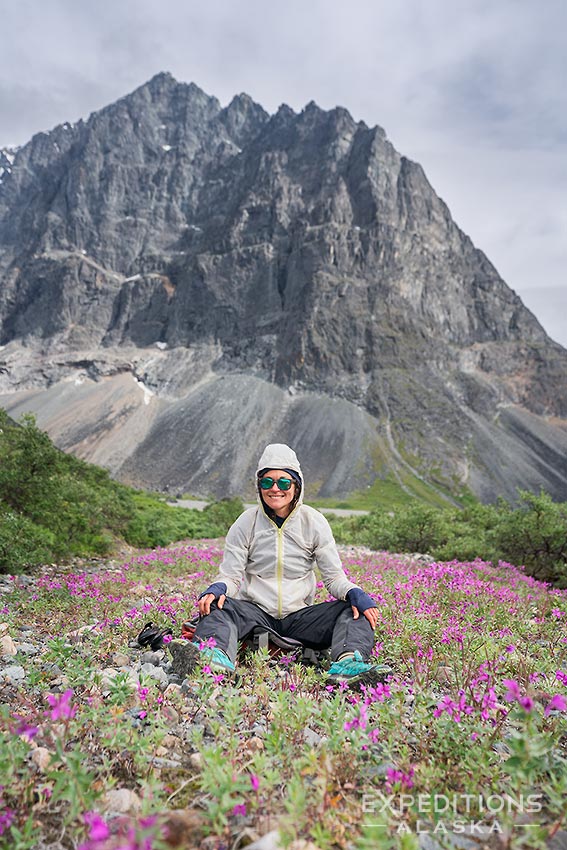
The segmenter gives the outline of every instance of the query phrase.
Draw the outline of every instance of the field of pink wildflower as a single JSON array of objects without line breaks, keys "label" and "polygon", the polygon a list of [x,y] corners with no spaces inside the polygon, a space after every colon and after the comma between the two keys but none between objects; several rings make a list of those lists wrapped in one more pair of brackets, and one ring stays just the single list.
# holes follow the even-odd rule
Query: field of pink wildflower
[{"label": "field of pink wildflower", "polygon": [[[395,670],[386,684],[358,690],[328,685],[324,672],[258,652],[241,659],[237,684],[213,673],[206,665],[188,681],[174,682],[170,675],[167,650],[149,658],[134,640],[148,620],[171,627],[175,637],[195,610],[196,598],[215,572],[222,551],[216,543],[204,542],[138,554],[126,562],[88,565],[81,570],[47,568],[36,576],[6,580],[0,600],[0,635],[3,651],[0,667],[0,847],[21,850],[155,850],[172,847],[237,850],[277,830],[283,845],[295,848],[405,848],[457,846],[464,833],[479,846],[506,848],[551,847],[563,832],[567,794],[567,594],[527,577],[511,564],[424,563],[383,553],[343,558],[349,576],[375,597],[380,613],[375,656]],[[318,602],[328,598],[320,583]]]}]

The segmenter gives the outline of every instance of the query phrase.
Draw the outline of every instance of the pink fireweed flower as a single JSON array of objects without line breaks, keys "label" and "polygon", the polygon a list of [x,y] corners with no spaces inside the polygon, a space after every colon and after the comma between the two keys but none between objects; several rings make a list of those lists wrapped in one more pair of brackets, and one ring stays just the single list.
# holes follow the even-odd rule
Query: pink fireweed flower
[{"label": "pink fireweed flower", "polygon": [[520,706],[528,713],[532,711],[534,704],[533,700],[530,696],[525,696],[521,698],[520,697],[519,702]]},{"label": "pink fireweed flower", "polygon": [[257,775],[253,774],[250,775],[250,780],[252,788],[255,792],[257,792],[260,784],[260,781]]},{"label": "pink fireweed flower", "polygon": [[459,691],[458,711],[454,714],[453,718],[456,722],[460,722],[460,717],[462,713],[469,715],[473,713],[474,709],[472,706],[468,705],[466,701],[466,697],[464,691]]},{"label": "pink fireweed flower", "polygon": [[386,699],[391,697],[391,692],[388,684],[378,683],[374,686],[361,686],[365,696],[364,703],[370,704],[378,701],[382,702]]},{"label": "pink fireweed flower", "polygon": [[216,642],[215,638],[211,636],[205,640],[199,641],[199,649],[202,650],[216,647]]},{"label": "pink fireweed flower", "polygon": [[505,679],[502,684],[507,688],[504,698],[507,702],[519,701],[521,697],[520,687],[517,681]]},{"label": "pink fireweed flower", "polygon": [[89,828],[89,838],[93,841],[105,841],[110,835],[110,831],[108,825],[100,815],[95,811],[89,811],[84,813],[84,822]]},{"label": "pink fireweed flower", "polygon": [[29,744],[39,732],[39,727],[30,725],[25,719],[19,717],[15,717],[19,724],[14,728],[15,734],[27,741]]},{"label": "pink fireweed flower", "polygon": [[564,672],[560,670],[557,670],[555,675],[557,680],[560,681],[563,685],[567,687],[567,673]]},{"label": "pink fireweed flower", "polygon": [[386,773],[386,787],[389,793],[391,792],[395,786],[399,786],[402,791],[410,790],[413,786],[414,767],[410,767],[407,773],[393,768],[389,768]]},{"label": "pink fireweed flower", "polygon": [[243,804],[238,804],[234,805],[232,812],[233,816],[246,816],[247,812],[247,808],[245,803],[241,803]]},{"label": "pink fireweed flower", "polygon": [[0,811],[0,836],[8,829],[9,829],[13,821],[15,816],[15,812],[9,808],[5,808],[4,811]]},{"label": "pink fireweed flower", "polygon": [[343,727],[345,731],[350,731],[353,729],[357,729],[366,730],[368,721],[366,704],[361,704],[359,711],[359,715],[354,717],[351,721],[345,721],[344,725]]},{"label": "pink fireweed flower", "polygon": [[545,709],[544,713],[546,717],[553,711],[563,711],[567,710],[567,700],[563,696],[559,694],[555,694],[547,705]]},{"label": "pink fireweed flower", "polygon": [[489,720],[491,715],[491,711],[497,707],[498,703],[497,697],[494,688],[489,687],[485,694],[483,695],[481,703],[482,707],[481,716],[483,720]]},{"label": "pink fireweed flower", "polygon": [[436,708],[433,712],[434,717],[439,717],[443,712],[447,712],[452,717],[453,712],[457,707],[453,700],[447,695],[445,695],[438,704]]},{"label": "pink fireweed flower", "polygon": [[446,712],[455,723],[460,723],[462,714],[469,715],[474,711],[473,707],[466,703],[466,697],[463,691],[459,691],[459,700],[457,703],[447,695],[443,697],[433,712],[434,717],[440,717],[443,712]]},{"label": "pink fireweed flower", "polygon": [[72,689],[68,689],[62,694],[47,694],[47,701],[51,707],[51,711],[46,713],[52,720],[67,719],[72,719],[76,713],[76,708],[71,707],[70,701],[74,693]]},{"label": "pink fireweed flower", "polygon": [[166,644],[172,641],[174,636],[167,634],[163,636],[163,643]]}]

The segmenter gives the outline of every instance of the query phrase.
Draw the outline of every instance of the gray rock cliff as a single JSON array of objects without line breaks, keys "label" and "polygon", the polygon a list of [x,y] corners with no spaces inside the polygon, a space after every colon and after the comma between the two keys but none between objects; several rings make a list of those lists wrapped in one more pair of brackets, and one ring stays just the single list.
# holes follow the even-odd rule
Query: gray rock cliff
[{"label": "gray rock cliff", "polygon": [[272,116],[242,93],[225,108],[198,88],[162,73],[131,94],[73,126],[67,124],[36,136],[6,160],[0,183],[0,401],[12,415],[30,409],[61,446],[110,467],[116,476],[144,486],[225,495],[239,491],[238,476],[250,477],[259,451],[268,440],[284,440],[294,444],[313,482],[312,493],[342,494],[390,474],[402,482],[418,477],[446,488],[470,487],[480,498],[514,497],[517,487],[544,488],[567,501],[567,352],[551,340],[483,254],[457,226],[420,167],[395,151],[382,129],[355,122],[342,107],[326,112],[311,102],[298,114],[284,105]]}]

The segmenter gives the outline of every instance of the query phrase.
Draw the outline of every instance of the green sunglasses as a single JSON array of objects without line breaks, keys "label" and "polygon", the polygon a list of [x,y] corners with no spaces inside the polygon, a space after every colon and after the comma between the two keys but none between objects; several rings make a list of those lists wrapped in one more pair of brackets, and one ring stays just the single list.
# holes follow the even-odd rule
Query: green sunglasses
[{"label": "green sunglasses", "polygon": [[270,489],[275,483],[279,490],[286,491],[290,489],[293,482],[291,478],[282,477],[277,480],[267,476],[259,479],[259,484],[261,489],[266,490]]}]

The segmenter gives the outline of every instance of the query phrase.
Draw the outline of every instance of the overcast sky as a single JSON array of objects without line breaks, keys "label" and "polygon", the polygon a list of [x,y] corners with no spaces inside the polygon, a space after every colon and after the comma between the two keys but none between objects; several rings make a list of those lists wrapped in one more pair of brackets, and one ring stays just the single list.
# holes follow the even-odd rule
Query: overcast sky
[{"label": "overcast sky", "polygon": [[326,109],[344,105],[355,119],[382,126],[399,152],[421,163],[436,192],[446,201],[456,222],[488,256],[508,284],[520,294],[554,339],[567,346],[567,10],[567,0],[348,0],[289,0],[277,4],[262,0],[101,0],[0,0],[0,146],[24,144],[34,133],[83,118],[139,86],[160,71],[169,71],[180,81],[193,82],[226,105],[235,93],[246,92],[272,113],[283,102],[300,111],[311,99]]}]

